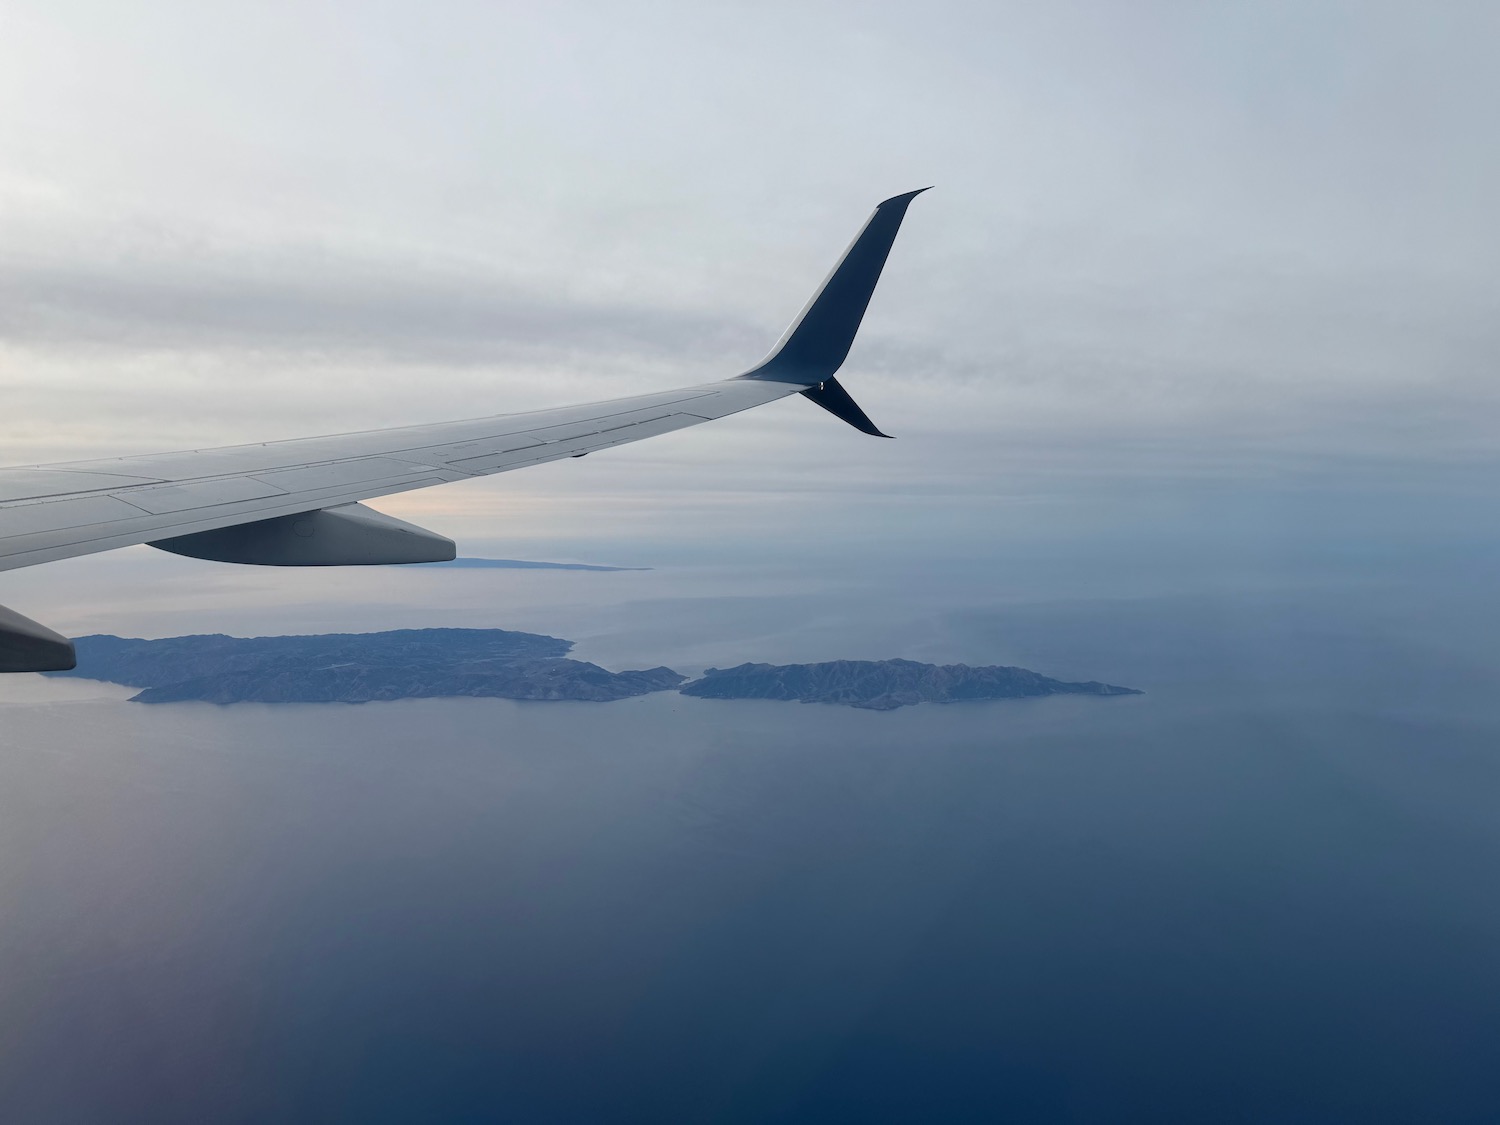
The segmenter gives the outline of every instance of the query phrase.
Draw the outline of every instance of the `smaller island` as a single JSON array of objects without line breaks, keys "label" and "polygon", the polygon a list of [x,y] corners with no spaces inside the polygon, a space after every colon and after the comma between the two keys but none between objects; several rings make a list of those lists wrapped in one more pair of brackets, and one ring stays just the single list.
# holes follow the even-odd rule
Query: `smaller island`
[{"label": "smaller island", "polygon": [[707,669],[702,677],[679,688],[682,694],[713,699],[764,699],[839,704],[874,710],[890,710],[919,703],[946,703],[976,700],[1031,698],[1060,694],[1111,696],[1143,694],[1139,690],[1092,681],[1072,682],[1057,680],[1023,668],[1006,666],[933,665],[902,659],[876,661],[843,660],[812,664],[777,665],[749,663],[728,669]]},{"label": "smaller island", "polygon": [[615,672],[567,656],[574,642],[550,636],[497,629],[416,629],[372,633],[240,638],[219,634],[150,639],[97,635],[77,639],[78,664],[74,670],[47,674],[101,680],[139,689],[131,701],[146,703],[197,701],[217,703],[371,702],[418,698],[487,697],[521,700],[606,702],[667,690],[705,699],[758,699],[825,703],[887,711],[912,704],[1043,697],[1058,694],[1113,696],[1142,694],[1134,689],[1095,682],[1064,682],[1021,668],[1000,666],[932,665],[903,659],[783,665],[745,664],[729,669],[709,669],[694,682],[667,667]]}]

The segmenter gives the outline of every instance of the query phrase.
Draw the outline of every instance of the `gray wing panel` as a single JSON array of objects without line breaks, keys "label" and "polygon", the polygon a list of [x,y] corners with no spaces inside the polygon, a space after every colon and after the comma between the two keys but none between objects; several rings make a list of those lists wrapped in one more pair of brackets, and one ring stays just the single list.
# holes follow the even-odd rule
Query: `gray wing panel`
[{"label": "gray wing panel", "polygon": [[0,571],[248,522],[304,512],[593,452],[720,418],[797,392],[795,385],[761,380],[731,380],[676,391],[553,410],[265,444],[0,470]]}]

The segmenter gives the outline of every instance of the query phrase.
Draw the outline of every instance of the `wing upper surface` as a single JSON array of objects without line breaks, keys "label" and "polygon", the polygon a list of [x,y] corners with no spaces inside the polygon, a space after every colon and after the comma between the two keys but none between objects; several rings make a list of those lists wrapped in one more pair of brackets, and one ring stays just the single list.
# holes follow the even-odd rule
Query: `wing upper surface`
[{"label": "wing upper surface", "polygon": [[798,392],[799,386],[754,380],[733,379],[676,390],[563,408],[453,422],[259,444],[4,469],[0,469],[0,571],[257,520],[289,515],[585,454],[721,418]]}]

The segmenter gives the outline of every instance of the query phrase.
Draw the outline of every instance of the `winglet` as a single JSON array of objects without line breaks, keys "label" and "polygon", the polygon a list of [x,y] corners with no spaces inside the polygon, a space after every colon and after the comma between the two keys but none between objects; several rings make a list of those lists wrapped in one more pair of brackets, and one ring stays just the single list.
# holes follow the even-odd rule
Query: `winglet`
[{"label": "winglet", "polygon": [[877,437],[888,438],[893,437],[880,431],[836,379],[831,377],[821,383],[803,390],[801,394],[842,420],[864,433]]},{"label": "winglet", "polygon": [[741,377],[814,386],[830,381],[846,358],[910,202],[929,187],[890,198],[880,203],[830,274],[766,359]]}]

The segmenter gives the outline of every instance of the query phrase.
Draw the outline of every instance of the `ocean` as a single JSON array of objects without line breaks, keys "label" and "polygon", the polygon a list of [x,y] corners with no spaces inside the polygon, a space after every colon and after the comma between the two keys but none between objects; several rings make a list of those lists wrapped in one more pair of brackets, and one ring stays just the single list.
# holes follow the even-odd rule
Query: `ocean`
[{"label": "ocean", "polygon": [[[1008,604],[923,604],[898,655],[993,659],[1144,688],[1145,696],[927,705],[881,714],[821,705],[695,700],[667,693],[607,705],[439,699],[363,705],[136,705],[113,685],[18,676],[0,684],[0,1119],[45,1122],[1265,1121],[1269,1122],[1492,1121],[1500,1110],[1500,711],[1492,611],[1477,572],[1460,581],[1172,592]],[[739,602],[710,603],[674,633],[653,599],[616,611],[579,653],[620,667],[634,632],[644,665],[691,655],[702,623]],[[805,631],[794,645],[753,611],[736,617],[743,659],[825,658]],[[567,627],[603,612],[581,605]]]}]

